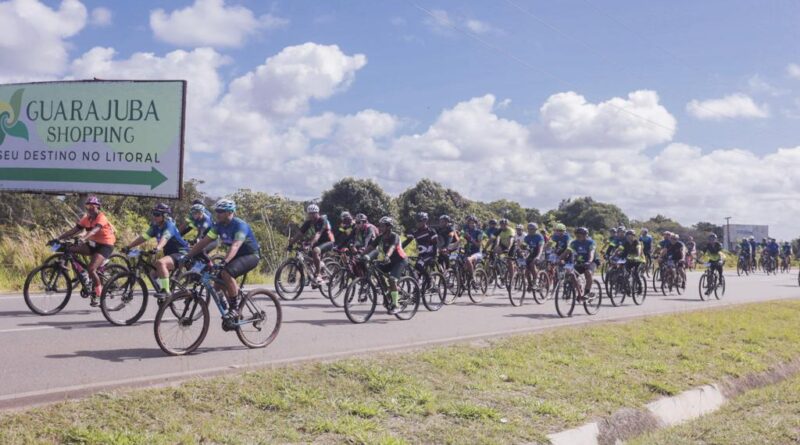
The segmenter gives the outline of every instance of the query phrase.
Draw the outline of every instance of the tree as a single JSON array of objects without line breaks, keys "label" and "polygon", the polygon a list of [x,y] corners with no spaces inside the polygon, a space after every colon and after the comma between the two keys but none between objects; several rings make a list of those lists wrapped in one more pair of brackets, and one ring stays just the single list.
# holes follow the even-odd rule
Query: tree
[{"label": "tree", "polygon": [[507,218],[512,223],[520,224],[521,223],[526,222],[527,216],[525,209],[522,208],[520,204],[514,201],[510,201],[505,199],[501,199],[488,203],[488,207],[494,214],[498,218]]},{"label": "tree", "polygon": [[620,225],[629,226],[630,220],[618,206],[606,203],[598,202],[589,197],[582,197],[580,198],[562,200],[558,207],[554,213],[555,219],[571,227],[585,226],[592,232],[605,231],[611,228]]},{"label": "tree", "polygon": [[446,214],[457,220],[461,220],[465,215],[468,201],[456,192],[428,179],[422,179],[414,186],[406,190],[398,197],[397,202],[400,223],[409,231],[415,226],[415,215],[419,212],[427,212],[432,220],[436,220],[440,216]]},{"label": "tree", "polygon": [[327,214],[333,225],[338,223],[341,212],[349,211],[354,215],[358,213],[364,213],[372,222],[376,222],[383,216],[395,214],[392,199],[377,183],[370,179],[362,180],[348,177],[334,184],[331,189],[323,193],[319,204],[321,212]]}]

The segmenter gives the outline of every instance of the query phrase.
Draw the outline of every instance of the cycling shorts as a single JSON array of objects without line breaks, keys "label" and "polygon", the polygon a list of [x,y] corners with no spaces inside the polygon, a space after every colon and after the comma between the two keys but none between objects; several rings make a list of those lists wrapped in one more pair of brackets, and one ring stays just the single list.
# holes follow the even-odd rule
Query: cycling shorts
[{"label": "cycling shorts", "polygon": [[90,241],[87,245],[89,248],[92,255],[98,254],[107,259],[111,256],[112,252],[113,254],[114,246],[113,245],[103,244],[97,243]]},{"label": "cycling shorts", "polygon": [[333,249],[335,243],[331,241],[318,241],[313,247],[314,249],[318,248],[320,251],[320,253],[324,253],[329,251]]},{"label": "cycling shorts", "polygon": [[224,269],[232,278],[237,278],[247,273],[257,267],[260,260],[259,254],[250,254],[248,255],[238,256],[225,265]]},{"label": "cycling shorts", "polygon": [[593,262],[583,262],[585,263],[581,263],[575,264],[574,268],[576,272],[581,274],[586,272],[587,270],[591,272],[593,274],[596,268],[596,264]]},{"label": "cycling shorts", "polygon": [[407,265],[407,259],[401,259],[403,260],[379,264],[378,269],[385,273],[389,274],[393,278],[397,280],[401,277]]}]

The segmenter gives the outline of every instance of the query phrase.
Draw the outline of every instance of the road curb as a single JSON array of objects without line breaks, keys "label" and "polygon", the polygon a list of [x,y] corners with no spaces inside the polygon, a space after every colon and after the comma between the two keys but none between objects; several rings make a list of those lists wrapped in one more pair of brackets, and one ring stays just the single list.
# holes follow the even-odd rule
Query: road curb
[{"label": "road curb", "polygon": [[695,388],[670,397],[664,397],[648,404],[642,409],[633,409],[627,408],[619,410],[610,416],[595,422],[588,423],[576,428],[553,434],[547,436],[552,445],[611,445],[618,444],[642,434],[682,423],[716,411],[730,399],[750,390],[774,384],[800,373],[800,358],[777,366],[765,372],[751,374],[738,378],[726,379],[719,383]]}]

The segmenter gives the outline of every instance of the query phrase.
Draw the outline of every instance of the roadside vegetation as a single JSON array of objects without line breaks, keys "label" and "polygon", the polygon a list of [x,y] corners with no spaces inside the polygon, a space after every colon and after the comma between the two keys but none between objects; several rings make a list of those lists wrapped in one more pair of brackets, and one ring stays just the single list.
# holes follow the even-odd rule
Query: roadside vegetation
[{"label": "roadside vegetation", "polygon": [[161,444],[186,443],[419,443],[495,443],[544,442],[546,434],[574,427],[626,407],[639,407],[657,398],[722,379],[762,371],[800,356],[800,301],[780,301],[644,319],[624,323],[595,325],[428,349],[415,352],[376,355],[333,362],[288,366],[184,383],[178,387],[100,394],[81,400],[0,415],[0,443]]}]

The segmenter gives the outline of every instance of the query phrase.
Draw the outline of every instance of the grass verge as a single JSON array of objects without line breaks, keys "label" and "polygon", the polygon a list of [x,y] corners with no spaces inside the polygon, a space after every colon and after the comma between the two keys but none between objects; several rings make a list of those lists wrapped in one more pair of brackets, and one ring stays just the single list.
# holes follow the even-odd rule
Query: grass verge
[{"label": "grass verge", "polygon": [[771,444],[800,444],[800,376],[796,376],[784,382],[748,392],[730,401],[718,411],[688,423],[648,434],[628,442],[631,445],[639,445],[720,444],[754,445]]},{"label": "grass verge", "polygon": [[63,403],[0,416],[0,443],[79,443],[83,444],[262,443],[511,443],[546,440],[544,435],[582,424],[593,418],[609,415],[621,407],[638,407],[654,399],[723,378],[757,372],[800,355],[800,302],[784,301],[644,319],[625,323],[561,329],[542,333],[497,339],[477,345],[461,344],[402,354],[385,354],[330,363],[296,365],[186,383],[178,387],[95,395],[83,401]]}]

